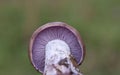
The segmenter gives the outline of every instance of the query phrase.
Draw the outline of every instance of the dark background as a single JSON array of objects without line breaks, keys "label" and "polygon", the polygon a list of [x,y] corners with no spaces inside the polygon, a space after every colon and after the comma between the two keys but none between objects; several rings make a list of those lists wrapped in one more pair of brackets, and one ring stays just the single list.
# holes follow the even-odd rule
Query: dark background
[{"label": "dark background", "polygon": [[33,67],[30,62],[28,56],[28,48],[29,40],[33,32],[40,26],[48,22],[59,21],[61,21],[69,24],[77,29],[80,33],[86,46],[86,56],[84,61],[80,68],[84,75],[120,75],[120,0],[0,0],[0,75],[40,75]]}]

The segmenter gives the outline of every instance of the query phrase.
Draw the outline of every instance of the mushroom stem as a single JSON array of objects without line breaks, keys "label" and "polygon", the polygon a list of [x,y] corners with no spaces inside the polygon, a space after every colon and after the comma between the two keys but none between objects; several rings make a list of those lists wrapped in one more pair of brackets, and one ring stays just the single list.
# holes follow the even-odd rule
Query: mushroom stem
[{"label": "mushroom stem", "polygon": [[47,43],[46,47],[44,48],[46,49],[45,52],[45,65],[44,74],[42,75],[81,75],[83,74],[79,73],[79,69],[74,65],[73,61],[76,62],[74,59],[72,61],[71,58],[72,60],[71,56],[72,56],[71,54],[69,45],[65,42],[62,40],[56,39],[54,40],[53,40]]}]

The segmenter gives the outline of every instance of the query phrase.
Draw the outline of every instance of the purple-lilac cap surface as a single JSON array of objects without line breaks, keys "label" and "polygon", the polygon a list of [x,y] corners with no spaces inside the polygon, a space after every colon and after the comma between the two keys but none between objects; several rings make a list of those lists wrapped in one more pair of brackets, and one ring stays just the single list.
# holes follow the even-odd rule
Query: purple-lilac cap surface
[{"label": "purple-lilac cap surface", "polygon": [[46,45],[49,41],[57,39],[62,40],[66,42],[70,48],[71,53],[72,55],[76,60],[79,66],[81,64],[84,58],[84,54],[85,52],[83,43],[79,34],[76,29],[75,29],[69,25],[65,23],[61,22],[50,22],[52,23],[48,23],[38,28],[33,34],[30,41],[29,50],[30,59],[32,63],[36,70],[37,70],[42,73],[44,72],[45,60],[45,47]]}]

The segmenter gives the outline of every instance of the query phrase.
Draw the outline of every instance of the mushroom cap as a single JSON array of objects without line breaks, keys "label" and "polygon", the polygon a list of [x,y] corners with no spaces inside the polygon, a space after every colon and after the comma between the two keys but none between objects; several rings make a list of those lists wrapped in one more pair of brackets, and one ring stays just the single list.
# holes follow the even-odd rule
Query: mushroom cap
[{"label": "mushroom cap", "polygon": [[85,50],[84,45],[78,32],[78,31],[69,25],[65,23],[61,22],[50,22],[52,23],[48,23],[38,28],[33,34],[30,40],[29,49],[29,54],[31,62],[35,68],[37,70],[42,73],[44,72],[45,62],[45,47],[46,45],[49,41],[57,39],[62,40],[66,42],[70,48],[71,55],[74,57],[78,65],[80,65],[82,62],[84,58],[85,52]]}]

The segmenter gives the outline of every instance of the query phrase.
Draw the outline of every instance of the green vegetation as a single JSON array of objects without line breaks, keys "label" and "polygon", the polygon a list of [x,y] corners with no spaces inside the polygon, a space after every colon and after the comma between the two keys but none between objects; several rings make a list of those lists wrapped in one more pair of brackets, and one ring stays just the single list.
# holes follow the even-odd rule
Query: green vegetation
[{"label": "green vegetation", "polygon": [[40,75],[33,67],[30,62],[28,56],[28,50],[29,40],[32,34],[39,26],[44,24],[48,22],[59,21],[65,22],[71,25],[77,29],[80,33],[85,43],[86,47],[86,56],[84,61],[80,68],[84,75],[120,75],[120,0],[32,0],[8,0],[10,1],[5,0],[1,0],[0,3],[0,75]]}]

